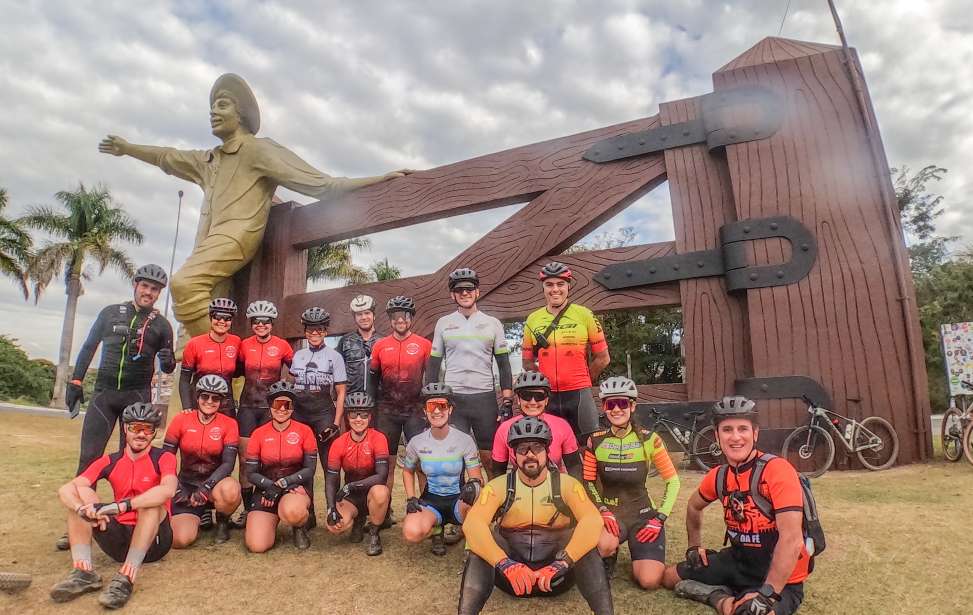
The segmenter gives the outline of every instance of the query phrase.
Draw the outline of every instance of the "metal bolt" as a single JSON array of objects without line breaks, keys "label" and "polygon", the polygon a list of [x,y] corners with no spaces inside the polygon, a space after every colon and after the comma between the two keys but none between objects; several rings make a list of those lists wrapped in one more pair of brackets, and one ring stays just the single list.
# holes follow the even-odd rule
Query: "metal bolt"
[{"label": "metal bolt", "polygon": [[686,137],[690,135],[690,131],[688,130],[684,130],[683,129],[682,136]]},{"label": "metal bolt", "polygon": [[620,151],[625,149],[625,146],[623,145],[618,145],[617,148]]},{"label": "metal bolt", "polygon": [[655,274],[657,271],[658,270],[654,267],[650,267],[649,269],[649,273],[651,274]]},{"label": "metal bolt", "polygon": [[646,145],[645,144],[645,139],[640,139],[639,141],[639,145],[642,146]]},{"label": "metal bolt", "polygon": [[703,268],[705,264],[704,261],[697,261],[697,267],[702,268]]},{"label": "metal bolt", "polygon": [[748,234],[751,232],[751,228],[750,226],[746,226],[744,227],[743,228],[743,233]]},{"label": "metal bolt", "polygon": [[770,224],[770,229],[773,230],[777,230],[779,226],[779,224],[775,222]]},{"label": "metal bolt", "polygon": [[626,277],[632,277],[633,273],[631,269],[627,269],[625,273]]},{"label": "metal bolt", "polygon": [[751,273],[749,277],[751,281],[756,281],[758,278],[759,277],[757,273]]},{"label": "metal bolt", "polygon": [[596,156],[600,155],[600,150],[593,150],[593,155]]},{"label": "metal bolt", "polygon": [[806,252],[807,251],[809,250],[809,245],[806,243],[800,245],[801,249],[801,250]]},{"label": "metal bolt", "polygon": [[776,275],[778,279],[782,279],[784,276],[784,271],[782,270],[778,270],[776,273]]},{"label": "metal bolt", "polygon": [[611,274],[609,273],[605,273],[602,275],[603,279],[608,280],[611,278]]},{"label": "metal bolt", "polygon": [[679,271],[678,270],[680,269],[680,265],[678,263],[673,265],[673,270]]},{"label": "metal bolt", "polygon": [[729,135],[729,139],[734,140],[736,139],[736,134],[734,133],[730,133]]},{"label": "metal bolt", "polygon": [[765,392],[769,391],[769,385],[767,384],[761,384],[760,388],[761,390],[761,391]]},{"label": "metal bolt", "polygon": [[668,137],[666,135],[662,135],[661,137],[660,135],[660,141],[666,141]]}]

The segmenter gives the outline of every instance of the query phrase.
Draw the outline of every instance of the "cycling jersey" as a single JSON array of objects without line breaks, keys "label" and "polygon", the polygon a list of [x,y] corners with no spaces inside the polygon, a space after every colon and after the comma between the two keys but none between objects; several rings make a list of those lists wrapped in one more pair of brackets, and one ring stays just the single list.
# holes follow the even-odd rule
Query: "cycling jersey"
[{"label": "cycling jersey", "polygon": [[[722,501],[728,538],[737,560],[743,562],[758,575],[768,571],[779,536],[776,521],[763,515],[750,496],[750,474],[755,463],[754,459],[726,473],[725,495]],[[774,514],[791,511],[802,513],[803,509],[803,493],[796,470],[785,458],[776,457],[768,462],[764,469],[758,489],[772,504]],[[699,486],[699,494],[707,503],[717,499],[716,482],[717,466],[708,472]],[[787,583],[801,583],[809,574],[810,556],[803,545],[798,561]],[[733,511],[734,506],[743,511],[744,521],[737,521]],[[743,498],[732,498],[735,492],[741,494]],[[754,455],[758,457],[762,454],[757,450]]]},{"label": "cycling jersey", "polygon": [[262,343],[255,335],[245,339],[241,342],[237,359],[238,368],[237,372],[244,375],[245,381],[240,400],[240,407],[269,407],[266,397],[268,387],[281,379],[282,365],[291,365],[294,353],[289,343],[277,336],[270,336],[268,340]]},{"label": "cycling jersey", "polygon": [[[99,314],[78,354],[72,379],[83,380],[98,345],[102,343],[102,352],[94,391],[113,390],[119,391],[143,389],[149,390],[154,371],[156,353],[163,348],[173,349],[173,331],[168,321],[154,309],[140,310],[131,302],[106,306]],[[162,372],[171,373],[175,368],[175,362],[161,364]]]},{"label": "cycling jersey", "polygon": [[333,385],[345,383],[347,379],[344,361],[339,353],[326,345],[313,349],[309,347],[297,351],[294,355],[289,372],[294,378],[294,385],[299,390],[318,392],[324,391],[333,394]]},{"label": "cycling jersey", "polygon": [[[538,418],[545,422],[550,427],[552,434],[552,440],[548,450],[548,455],[551,462],[555,464],[564,472],[565,468],[562,457],[578,451],[578,444],[570,424],[564,419],[543,412]],[[517,415],[501,423],[498,427],[493,443],[491,457],[494,461],[503,463],[513,459],[514,455],[512,448],[507,445],[507,437],[512,424],[524,416]]]},{"label": "cycling jersey", "polygon": [[588,308],[573,303],[568,306],[554,331],[547,336],[548,348],[537,347],[537,334],[545,332],[556,316],[543,307],[531,313],[526,320],[522,344],[522,355],[525,362],[533,361],[536,357],[539,370],[550,380],[552,391],[568,391],[591,387],[592,383],[588,366],[587,348],[590,344],[592,354],[607,350],[608,346],[600,323],[597,318]]},{"label": "cycling jersey", "polygon": [[275,422],[268,423],[255,429],[250,438],[245,455],[247,461],[257,461],[262,475],[273,481],[298,472],[303,467],[304,455],[317,452],[317,443],[315,435],[307,425],[291,420],[287,428],[281,431],[275,428]]},{"label": "cycling jersey", "polygon": [[476,444],[471,436],[455,428],[449,428],[444,439],[435,439],[430,428],[411,439],[407,445],[405,455],[400,463],[403,468],[412,471],[419,467],[427,479],[426,491],[438,496],[454,496],[460,493],[464,469],[468,470],[480,467],[479,453]]},{"label": "cycling jersey", "polygon": [[487,315],[480,311],[475,311],[468,318],[458,311],[441,318],[436,323],[432,345],[431,357],[444,357],[446,366],[444,380],[445,384],[451,386],[454,392],[467,394],[490,391],[494,391],[493,363],[495,355],[507,355],[509,351],[502,324],[495,318]]},{"label": "cycling jersey", "polygon": [[[126,448],[110,455],[104,455],[92,463],[81,474],[94,489],[100,479],[107,479],[112,488],[114,501],[133,498],[159,485],[163,476],[176,476],[176,459],[173,454],[151,446],[146,452],[133,459]],[[126,525],[136,525],[138,510],[132,510],[115,516],[116,522]],[[167,510],[171,513],[170,501],[166,501]]]},{"label": "cycling jersey", "polygon": [[205,482],[221,464],[225,446],[238,446],[239,440],[237,422],[224,414],[216,413],[210,423],[202,424],[198,411],[178,413],[174,418],[167,429],[164,440],[167,447],[173,447],[179,450],[180,458],[179,481],[198,486]]},{"label": "cycling jersey", "polygon": [[392,335],[380,339],[373,345],[369,366],[369,370],[377,373],[380,386],[380,399],[382,404],[398,410],[412,412],[419,404],[425,366],[431,352],[431,344],[427,338],[411,333],[401,341]]},{"label": "cycling jersey", "polygon": [[236,371],[237,359],[241,342],[239,337],[229,333],[222,342],[216,342],[211,338],[209,332],[189,339],[183,352],[182,368],[194,372],[193,385],[203,375],[214,374],[222,377],[230,384]]},{"label": "cycling jersey", "polygon": [[[680,486],[680,481],[660,436],[645,429],[631,427],[619,438],[610,430],[595,432],[591,437],[583,455],[583,477],[594,502],[599,505],[603,504],[628,524],[639,518],[644,518],[655,506],[645,487],[649,464],[653,464],[666,484],[666,489],[662,504],[657,510],[668,516],[671,512],[676,500]],[[600,482],[602,488],[597,488],[596,481]]]},{"label": "cycling jersey", "polygon": [[376,474],[375,463],[376,459],[384,459],[390,456],[385,436],[380,432],[372,428],[367,428],[362,441],[354,441],[351,431],[346,432],[337,438],[331,445],[327,462],[329,472],[343,470],[345,475],[345,483],[357,481]]},{"label": "cycling jersey", "polygon": [[374,333],[367,341],[362,337],[360,332],[356,330],[342,336],[338,341],[337,350],[344,360],[347,378],[347,393],[364,392],[366,389],[370,358],[375,344],[379,337]]}]

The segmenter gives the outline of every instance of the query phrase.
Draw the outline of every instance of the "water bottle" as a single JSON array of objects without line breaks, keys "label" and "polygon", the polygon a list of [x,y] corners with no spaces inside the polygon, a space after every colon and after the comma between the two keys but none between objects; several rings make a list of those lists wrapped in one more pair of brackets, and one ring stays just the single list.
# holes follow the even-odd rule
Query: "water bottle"
[{"label": "water bottle", "polygon": [[851,441],[853,429],[853,424],[849,422],[846,426],[845,429],[844,436],[846,440]]},{"label": "water bottle", "polygon": [[678,427],[674,427],[673,429],[676,439],[681,442],[683,441],[683,437],[682,433]]}]

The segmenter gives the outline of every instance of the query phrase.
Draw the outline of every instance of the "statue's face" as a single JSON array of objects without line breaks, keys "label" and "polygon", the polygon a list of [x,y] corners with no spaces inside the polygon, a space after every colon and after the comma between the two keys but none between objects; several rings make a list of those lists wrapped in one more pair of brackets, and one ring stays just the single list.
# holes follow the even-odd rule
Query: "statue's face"
[{"label": "statue's face", "polygon": [[216,97],[211,105],[210,114],[210,122],[213,135],[221,138],[230,136],[240,128],[241,124],[241,117],[236,102],[225,93],[220,92]]}]

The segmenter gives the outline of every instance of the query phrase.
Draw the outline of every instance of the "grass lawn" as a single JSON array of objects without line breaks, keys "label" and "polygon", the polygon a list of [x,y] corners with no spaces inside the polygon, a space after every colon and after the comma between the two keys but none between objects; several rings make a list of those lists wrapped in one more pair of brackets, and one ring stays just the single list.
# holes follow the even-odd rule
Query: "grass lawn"
[{"label": "grass lawn", "polygon": [[[806,587],[806,598],[801,614],[880,614],[961,613],[970,611],[973,597],[968,558],[973,539],[966,526],[973,510],[973,468],[966,463],[948,464],[939,461],[876,473],[833,472],[813,482],[829,543]],[[463,551],[455,546],[444,559],[430,556],[427,545],[406,545],[395,527],[383,533],[385,553],[376,559],[365,556],[363,545],[352,545],[319,529],[312,531],[313,547],[307,552],[297,552],[283,532],[275,549],[264,555],[246,554],[239,531],[226,545],[214,546],[208,533],[190,550],[170,553],[162,562],[145,565],[126,613],[276,612],[445,615],[456,611]],[[70,570],[69,554],[54,551],[54,539],[63,532],[65,512],[56,499],[55,489],[69,478],[75,468],[80,421],[6,413],[0,414],[0,431],[7,439],[0,461],[0,570],[32,572],[34,585],[15,597],[0,593],[0,613],[101,613],[94,595],[85,596],[66,606],[50,602],[47,590]],[[664,591],[648,594],[631,584],[627,552],[623,549],[613,586],[616,613],[633,615],[711,613],[707,607],[679,600]],[[576,590],[556,599],[513,600],[497,590],[484,613],[587,613],[586,606]],[[669,560],[681,557],[686,545],[682,520],[686,499],[702,475],[684,470],[682,495],[668,526]],[[705,524],[707,542],[716,548],[722,540],[721,519],[715,507],[708,509]],[[107,580],[117,566],[95,548],[95,567]],[[395,508],[401,516],[404,497],[400,487],[395,495]],[[655,495],[660,485],[649,483]]]}]

